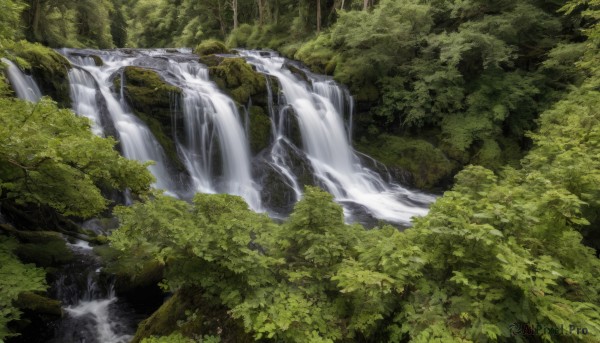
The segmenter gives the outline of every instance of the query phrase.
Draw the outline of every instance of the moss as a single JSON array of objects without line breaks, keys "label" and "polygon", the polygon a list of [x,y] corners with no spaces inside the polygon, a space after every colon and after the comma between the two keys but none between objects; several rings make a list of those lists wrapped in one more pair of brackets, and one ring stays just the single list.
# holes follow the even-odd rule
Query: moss
[{"label": "moss", "polygon": [[256,154],[269,146],[271,139],[271,121],[268,115],[264,111],[261,107],[256,106],[252,106],[249,111],[250,113],[249,138],[251,151]]},{"label": "moss", "polygon": [[390,168],[399,168],[407,171],[411,173],[416,186],[420,188],[429,189],[433,188],[451,179],[455,167],[455,163],[449,160],[442,151],[427,141],[420,139],[387,135],[382,135],[371,141],[358,144],[358,149],[367,154],[380,161]]},{"label": "moss", "polygon": [[140,343],[143,339],[153,336],[166,336],[175,332],[180,333],[187,337],[194,337],[206,335],[222,335],[222,342],[252,342],[251,337],[245,333],[238,323],[231,319],[226,308],[209,302],[203,295],[200,289],[194,288],[186,288],[176,292],[154,313],[148,318],[140,323],[137,331],[131,343]]},{"label": "moss", "polygon": [[50,267],[71,262],[74,257],[72,251],[67,247],[66,242],[59,233],[50,231],[24,231],[18,230],[8,225],[0,225],[0,230],[16,238],[20,243],[15,250],[15,254],[23,261],[29,263],[34,263],[39,266],[46,267]]},{"label": "moss", "polygon": [[200,58],[200,62],[209,67],[214,67],[219,65],[225,58],[225,57],[214,55],[209,55],[205,56],[201,56]]},{"label": "moss", "polygon": [[25,292],[20,294],[19,294],[18,298],[14,301],[14,305],[18,308],[22,310],[29,310],[36,313],[41,314],[46,314],[61,317],[63,313],[62,312],[61,302],[60,301],[30,292]]},{"label": "moss", "polygon": [[217,40],[210,39],[202,42],[194,49],[194,53],[200,56],[204,56],[218,54],[227,54],[231,52],[225,45],[225,44]]},{"label": "moss", "polygon": [[264,75],[257,72],[242,58],[225,58],[218,65],[209,68],[210,75],[220,88],[224,89],[238,104],[246,105],[252,97],[254,103],[266,104],[266,83]]},{"label": "moss", "polygon": [[[181,89],[167,83],[154,71],[138,67],[129,66],[124,69],[123,74],[125,78],[124,91],[125,96],[138,118],[145,122],[163,148],[172,165],[181,170],[185,169],[178,157],[177,150],[174,142],[171,138],[173,130],[172,121],[172,99],[181,95]],[[117,76],[114,80],[115,87],[121,87],[121,78]]]},{"label": "moss", "polygon": [[63,107],[71,108],[70,89],[68,79],[68,72],[71,67],[70,62],[60,54],[51,49],[36,43],[32,43],[21,41],[11,45],[10,48],[16,56],[22,60],[17,60],[22,68],[33,75],[40,88],[45,95],[49,95]]}]

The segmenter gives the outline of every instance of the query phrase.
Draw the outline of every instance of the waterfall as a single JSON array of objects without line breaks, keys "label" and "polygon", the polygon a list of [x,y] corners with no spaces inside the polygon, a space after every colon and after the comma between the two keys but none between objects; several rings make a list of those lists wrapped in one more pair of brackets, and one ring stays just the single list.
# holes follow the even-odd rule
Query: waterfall
[{"label": "waterfall", "polygon": [[[154,161],[154,165],[148,167],[156,179],[155,187],[164,190],[171,195],[177,195],[177,187],[168,169],[165,154],[162,148],[147,126],[130,112],[123,99],[119,100],[111,90],[112,77],[124,67],[132,64],[135,59],[116,55],[106,57],[103,61],[103,66],[96,66],[91,59],[84,59],[68,54],[69,50],[62,50],[66,57],[78,68],[85,72],[92,78],[84,77],[85,81],[71,86],[77,90],[72,93],[75,111],[87,111],[76,113],[92,118],[95,123],[99,122],[100,109],[97,101],[93,100],[93,96],[90,91],[93,82],[97,88],[94,93],[100,96],[105,103],[112,122],[116,130],[123,155],[127,158],[142,162]],[[69,75],[76,79],[75,71]]]},{"label": "waterfall", "polygon": [[126,304],[121,304],[115,294],[112,281],[104,282],[99,278],[101,265],[89,244],[84,241],[78,241],[73,244],[68,244],[76,257],[75,261],[61,268],[60,275],[52,286],[52,292],[64,305],[65,316],[56,328],[54,338],[50,343],[74,342],[83,343],[127,343],[132,339],[137,317]]},{"label": "waterfall", "polygon": [[[250,155],[246,133],[241,123],[241,119],[235,104],[232,100],[220,91],[214,83],[209,80],[208,69],[195,62],[180,62],[170,61],[169,70],[177,80],[177,85],[183,89],[183,108],[184,138],[177,142],[185,164],[193,180],[193,186],[196,191],[208,193],[222,192],[242,196],[253,210],[261,211],[260,195],[252,179],[250,164]],[[214,168],[222,167],[222,180],[216,183]],[[216,152],[220,152],[221,166],[215,166],[213,157]]]},{"label": "waterfall", "polygon": [[[293,74],[287,66],[290,62],[272,53],[249,51],[241,51],[240,55],[266,76],[272,135],[271,145],[256,156],[251,156],[248,137],[251,118],[246,112],[243,118],[233,100],[222,92],[209,78],[208,68],[198,63],[198,57],[187,50],[109,50],[105,51],[65,49],[61,51],[75,65],[69,74],[74,111],[91,119],[95,134],[117,136],[124,157],[141,161],[156,161],[150,168],[157,180],[155,187],[166,190],[168,194],[189,199],[194,193],[227,193],[242,196],[253,210],[268,211],[274,216],[285,215],[302,196],[303,186],[316,183],[329,191],[344,208],[349,221],[375,218],[408,225],[411,217],[427,214],[427,205],[435,199],[428,195],[413,191],[382,178],[378,173],[368,167],[372,162],[354,151],[351,145],[352,131],[353,100],[347,89],[337,84],[330,78],[313,74],[299,67],[293,68],[296,73],[305,73],[302,78]],[[133,114],[124,98],[124,84],[123,69],[128,66],[142,67],[157,72],[164,81],[181,89],[181,96],[172,100],[172,136],[178,155],[187,174],[182,181],[176,182],[162,148],[146,125]],[[92,54],[100,57],[104,62],[102,66],[96,66]],[[279,93],[273,94],[271,87],[273,82],[279,82]],[[121,74],[121,85],[113,85],[113,79]]]},{"label": "waterfall", "polygon": [[[70,95],[72,100],[74,112],[91,120],[92,124],[92,130],[95,134],[100,136],[104,134],[101,124],[101,119],[100,107],[97,98],[97,86],[96,81],[90,73],[84,69],[75,67],[69,70],[68,77],[70,85]],[[84,57],[74,56],[70,58],[78,65],[89,67],[95,66],[95,61],[89,57]]]},{"label": "waterfall", "polygon": [[285,67],[286,60],[276,55],[250,51],[241,51],[242,55],[261,72],[275,77],[279,81],[286,105],[291,107],[296,115],[302,139],[303,148],[314,170],[316,178],[334,196],[337,201],[345,205],[348,214],[357,205],[362,207],[375,217],[394,222],[409,223],[412,216],[418,216],[427,214],[427,205],[434,197],[411,191],[396,184],[388,184],[376,173],[364,167],[350,145],[350,125],[345,125],[342,111],[351,110],[350,106],[345,105],[343,90],[331,80],[320,79],[310,73],[306,73],[312,84],[306,84]]},{"label": "waterfall", "polygon": [[18,98],[32,102],[37,102],[41,99],[42,95],[40,90],[35,81],[32,77],[23,73],[12,61],[2,58],[1,61],[8,66],[6,72],[9,80]]}]

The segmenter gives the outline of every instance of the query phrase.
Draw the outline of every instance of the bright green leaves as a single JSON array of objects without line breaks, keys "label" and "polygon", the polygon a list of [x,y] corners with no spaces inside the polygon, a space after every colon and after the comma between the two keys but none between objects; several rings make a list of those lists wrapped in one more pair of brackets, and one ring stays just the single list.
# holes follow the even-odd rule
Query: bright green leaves
[{"label": "bright green leaves", "polygon": [[19,100],[0,98],[0,185],[3,197],[20,205],[34,204],[51,207],[61,214],[88,217],[102,211],[108,203],[101,193],[101,189],[111,189],[124,190],[129,187],[134,194],[145,194],[148,190],[152,177],[142,164],[122,158],[113,147],[115,141],[98,137],[92,134],[87,120],[75,116],[71,111],[58,109],[54,103],[46,99],[37,104],[33,104]]},{"label": "bright green leaves", "polygon": [[20,315],[20,311],[13,306],[13,301],[17,299],[18,295],[23,292],[42,291],[46,290],[45,272],[41,269],[36,268],[32,265],[27,265],[23,264],[13,255],[12,250],[17,246],[15,242],[0,235],[0,341],[5,338],[13,334],[5,327],[10,321],[18,319]]}]

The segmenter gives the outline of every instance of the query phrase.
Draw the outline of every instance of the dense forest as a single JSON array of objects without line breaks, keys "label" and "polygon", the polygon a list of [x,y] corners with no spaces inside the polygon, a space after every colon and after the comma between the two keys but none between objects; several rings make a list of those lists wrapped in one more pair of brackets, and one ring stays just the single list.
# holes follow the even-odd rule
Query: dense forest
[{"label": "dense forest", "polygon": [[[171,342],[600,342],[600,0],[201,0],[0,0],[0,213],[0,342],[52,342],[52,323],[72,313],[51,294],[58,270],[74,260],[64,238],[88,240],[102,261],[105,278],[116,279],[118,297],[142,296],[151,306],[127,341],[148,343]],[[148,169],[152,162],[141,163],[121,156],[125,141],[111,134],[95,135],[93,122],[72,112],[72,70],[86,70],[65,57],[64,49],[120,49],[126,54],[138,49],[191,47],[212,79],[241,111],[248,108],[251,153],[257,155],[269,145],[271,90],[283,92],[286,85],[259,73],[261,65],[242,54],[247,48],[274,51],[316,73],[330,76],[352,95],[354,107],[350,125],[351,147],[385,164],[389,174],[417,189],[438,194],[425,216],[415,216],[409,226],[386,220],[370,225],[348,222],[345,207],[320,184],[308,185],[287,217],[274,219],[263,211],[256,211],[237,195],[198,193],[185,200],[156,189],[156,177]],[[119,89],[141,120],[145,121],[176,169],[186,169],[176,158],[181,149],[165,133],[177,130],[171,116],[160,117],[161,110],[173,110],[169,99],[182,90],[166,83],[164,75],[129,65],[106,84]],[[8,79],[9,61],[34,78],[46,96],[36,103],[18,99]],[[112,227],[109,234],[82,227],[81,223],[93,218]],[[291,73],[308,80],[305,70],[289,62]],[[107,63],[94,54],[98,68]]]}]

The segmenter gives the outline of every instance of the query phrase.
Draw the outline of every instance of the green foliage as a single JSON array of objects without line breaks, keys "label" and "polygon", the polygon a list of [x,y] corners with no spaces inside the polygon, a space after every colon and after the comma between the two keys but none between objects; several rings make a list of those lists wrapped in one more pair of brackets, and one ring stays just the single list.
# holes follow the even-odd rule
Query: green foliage
[{"label": "green foliage", "polygon": [[25,8],[26,6],[24,2],[20,0],[0,0],[0,13],[4,13],[0,19],[0,40],[9,39],[15,39],[20,33],[20,17],[21,13]]},{"label": "green foliage", "polygon": [[20,312],[17,308],[13,306],[13,301],[17,300],[18,296],[23,292],[42,291],[46,290],[45,274],[43,270],[36,268],[32,265],[28,265],[21,263],[14,255],[12,251],[16,248],[16,242],[3,236],[0,236],[0,341],[15,334],[8,330],[7,325],[10,322],[19,318]]},{"label": "green foliage", "polygon": [[101,189],[131,189],[134,194],[145,194],[148,190],[152,177],[142,164],[124,159],[113,148],[114,140],[97,137],[91,133],[89,120],[75,116],[70,110],[58,109],[55,103],[45,99],[36,105],[20,100],[0,98],[0,185],[2,192],[2,200],[21,205],[31,204],[51,207],[60,214],[87,217],[102,211],[109,202],[102,196]]},{"label": "green foliage", "polygon": [[456,167],[454,163],[446,157],[443,152],[430,143],[424,140],[393,136],[384,134],[368,142],[361,142],[358,147],[360,150],[391,168],[396,168],[410,172],[414,179],[415,185],[421,189],[434,187],[451,178],[451,174]]},{"label": "green foliage", "polygon": [[[269,339],[288,342],[380,341],[472,341],[483,342],[514,339],[511,326],[524,324],[548,328],[583,327],[594,333],[600,331],[600,261],[593,250],[582,243],[588,224],[598,221],[600,178],[593,170],[600,170],[599,95],[594,85],[587,82],[541,116],[539,133],[530,135],[536,146],[523,160],[522,169],[505,168],[498,174],[479,166],[470,166],[456,176],[456,185],[435,203],[427,216],[415,219],[413,227],[401,232],[394,228],[384,227],[368,231],[357,225],[344,225],[342,208],[333,202],[332,196],[314,188],[308,188],[289,219],[284,224],[274,224],[265,217],[250,211],[240,198],[226,195],[197,195],[193,205],[167,198],[118,210],[122,226],[111,238],[114,246],[129,253],[134,251],[166,264],[165,286],[172,290],[199,286],[203,291],[203,298],[222,303],[256,340]],[[481,159],[491,159],[498,147],[485,142]],[[593,341],[591,336],[571,335],[560,340]],[[553,341],[558,337],[538,331],[540,340]]]}]

